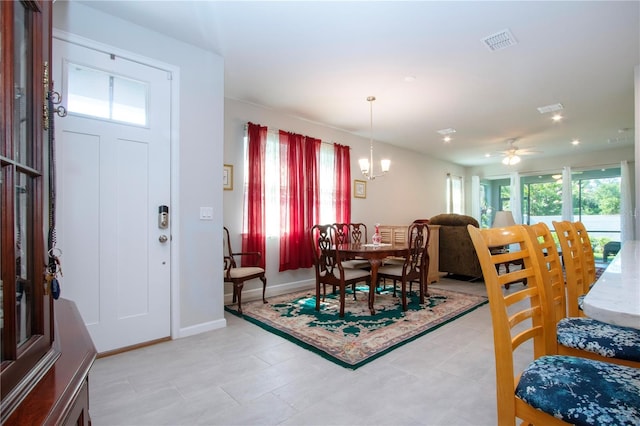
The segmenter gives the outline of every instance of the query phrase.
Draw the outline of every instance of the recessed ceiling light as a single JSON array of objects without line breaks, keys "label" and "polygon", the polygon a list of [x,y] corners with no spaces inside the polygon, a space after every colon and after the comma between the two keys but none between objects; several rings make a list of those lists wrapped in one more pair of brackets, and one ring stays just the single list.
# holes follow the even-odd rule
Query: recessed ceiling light
[{"label": "recessed ceiling light", "polygon": [[580,144],[580,141],[577,139],[572,140],[572,145],[576,146]]},{"label": "recessed ceiling light", "polygon": [[486,153],[484,156],[487,158],[490,158],[491,156],[491,154],[490,153]]},{"label": "recessed ceiling light", "polygon": [[562,120],[563,116],[561,114],[557,113],[553,115],[552,118],[553,121],[557,122],[561,120]]},{"label": "recessed ceiling light", "polygon": [[452,138],[449,136],[445,136],[443,139],[443,141],[447,143],[451,141]]}]

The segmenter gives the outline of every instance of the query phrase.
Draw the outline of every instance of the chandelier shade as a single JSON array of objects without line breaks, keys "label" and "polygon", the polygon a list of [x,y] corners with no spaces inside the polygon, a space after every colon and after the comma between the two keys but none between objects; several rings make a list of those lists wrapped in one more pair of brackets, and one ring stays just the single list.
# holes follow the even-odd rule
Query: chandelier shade
[{"label": "chandelier shade", "polygon": [[377,177],[384,176],[390,169],[390,165],[391,161],[388,159],[382,159],[380,162],[380,166],[381,174],[374,174],[373,169],[373,115],[372,111],[373,107],[373,102],[377,99],[373,96],[369,96],[366,100],[370,103],[370,154],[369,158],[360,158],[359,163],[360,169],[364,177],[369,180],[373,180]]}]

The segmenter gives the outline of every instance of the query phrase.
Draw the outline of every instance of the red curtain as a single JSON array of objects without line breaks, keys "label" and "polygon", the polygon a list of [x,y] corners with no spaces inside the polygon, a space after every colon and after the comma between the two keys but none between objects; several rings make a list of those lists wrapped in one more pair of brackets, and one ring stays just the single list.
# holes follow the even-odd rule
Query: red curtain
[{"label": "red curtain", "polygon": [[[321,140],[291,133],[279,131],[280,171],[280,249],[279,272],[313,266],[313,257],[310,246],[308,230],[320,221],[320,154]],[[265,158],[267,135],[267,128],[248,122],[248,186],[245,200],[244,231],[242,237],[242,252],[258,251],[263,253],[258,266],[264,267],[266,256],[265,202]],[[350,147],[334,144],[335,154],[335,177],[336,222],[349,223],[351,202]],[[256,264],[254,259],[244,259],[244,266]]]},{"label": "red curtain", "polygon": [[317,155],[310,155],[309,151],[314,152],[313,148],[319,141],[301,135],[280,131],[279,136],[280,147],[281,183],[280,187],[281,195],[280,211],[281,215],[280,254],[279,271],[283,271],[309,267],[313,265],[312,255],[308,239],[309,219],[315,217],[313,212],[316,208],[317,197],[307,198],[309,182],[313,182],[313,186],[317,186],[317,173],[313,169],[317,169]]},{"label": "red curtain", "polygon": [[335,192],[336,214],[336,222],[341,223],[351,223],[351,202],[350,151],[349,147],[334,143],[335,161]]},{"label": "red curtain", "polygon": [[245,206],[246,232],[242,234],[242,252],[259,252],[263,255],[258,260],[249,256],[242,256],[241,262],[243,266],[259,266],[265,269],[266,258],[265,215],[264,197],[265,189],[264,172],[267,128],[248,122],[248,186]]}]

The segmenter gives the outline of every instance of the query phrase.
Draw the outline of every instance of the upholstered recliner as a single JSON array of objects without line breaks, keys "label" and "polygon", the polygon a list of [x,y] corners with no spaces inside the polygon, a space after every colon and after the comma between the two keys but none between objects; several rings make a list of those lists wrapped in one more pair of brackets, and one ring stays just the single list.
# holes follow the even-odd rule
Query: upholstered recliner
[{"label": "upholstered recliner", "polygon": [[430,219],[430,225],[440,225],[439,234],[439,271],[451,274],[466,276],[470,278],[482,278],[482,270],[474,247],[470,236],[467,229],[468,224],[479,227],[477,220],[470,216],[455,214],[439,214]]}]

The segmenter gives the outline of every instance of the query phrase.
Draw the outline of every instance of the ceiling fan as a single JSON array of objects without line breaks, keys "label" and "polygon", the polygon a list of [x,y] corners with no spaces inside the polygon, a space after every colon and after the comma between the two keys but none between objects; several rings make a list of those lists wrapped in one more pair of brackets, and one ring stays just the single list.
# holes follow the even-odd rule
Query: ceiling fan
[{"label": "ceiling fan", "polygon": [[519,149],[515,144],[516,138],[507,140],[508,145],[508,149],[500,153],[504,156],[502,163],[506,165],[513,165],[518,164],[521,160],[520,156],[527,155],[531,155],[541,153],[541,151],[538,151],[526,149]]}]

